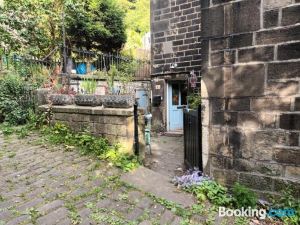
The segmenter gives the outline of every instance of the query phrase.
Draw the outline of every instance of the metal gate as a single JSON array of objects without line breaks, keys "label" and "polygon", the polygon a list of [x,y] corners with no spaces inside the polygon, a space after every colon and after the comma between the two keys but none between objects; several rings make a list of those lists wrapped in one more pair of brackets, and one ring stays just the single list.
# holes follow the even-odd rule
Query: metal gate
[{"label": "metal gate", "polygon": [[184,110],[184,157],[186,166],[190,168],[194,168],[196,167],[202,170],[202,148],[201,141],[202,137],[201,114],[201,106],[196,110]]}]

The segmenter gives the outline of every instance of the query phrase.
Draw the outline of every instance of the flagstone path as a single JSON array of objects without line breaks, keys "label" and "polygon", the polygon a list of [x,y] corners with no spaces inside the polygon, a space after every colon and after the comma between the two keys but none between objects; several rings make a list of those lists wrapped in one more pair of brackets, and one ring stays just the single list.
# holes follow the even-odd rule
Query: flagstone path
[{"label": "flagstone path", "polygon": [[138,190],[120,181],[121,171],[102,161],[80,155],[77,151],[65,151],[63,147],[47,145],[38,135],[32,135],[23,140],[13,136],[7,138],[0,135],[0,225],[31,224],[51,225],[56,224],[110,224],[114,225],[137,224],[145,225],[150,224],[163,224],[179,225],[182,219],[147,195],[147,193]]}]

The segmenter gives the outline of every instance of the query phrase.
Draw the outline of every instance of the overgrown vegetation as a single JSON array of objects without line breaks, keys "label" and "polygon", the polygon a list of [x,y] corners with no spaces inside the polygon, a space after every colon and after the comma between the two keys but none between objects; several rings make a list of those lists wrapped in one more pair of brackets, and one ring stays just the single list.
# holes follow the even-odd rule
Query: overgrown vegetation
[{"label": "overgrown vegetation", "polygon": [[199,185],[193,185],[189,187],[186,188],[187,191],[194,194],[197,198],[199,202],[203,202],[206,200],[208,200],[215,205],[220,206],[230,206],[232,203],[232,199],[229,195],[226,188],[219,184],[214,181],[208,180]]},{"label": "overgrown vegetation", "polygon": [[255,208],[257,203],[257,197],[256,193],[255,193],[243,185],[240,184],[236,182],[232,190],[233,196],[233,203],[236,208],[242,208],[242,207],[246,208],[251,207],[251,208]]},{"label": "overgrown vegetation", "polygon": [[25,124],[29,118],[30,114],[34,109],[34,101],[33,96],[34,86],[23,80],[20,76],[16,75],[8,74],[4,78],[0,79],[0,116],[4,122],[7,122],[8,124],[15,125]]},{"label": "overgrown vegetation", "polygon": [[288,188],[283,191],[282,190],[281,196],[277,198],[273,198],[272,204],[272,208],[279,208],[284,209],[288,208],[296,210],[295,211],[295,215],[290,217],[283,217],[282,219],[285,225],[296,225],[300,224],[300,198],[296,199],[293,194],[294,194],[293,188],[289,187]]},{"label": "overgrown vegetation", "polygon": [[67,126],[63,124],[58,123],[53,126],[48,126],[43,128],[42,132],[45,136],[47,140],[54,144],[64,144],[67,149],[71,149],[78,148],[82,154],[90,154],[95,156],[100,159],[104,159],[110,162],[115,166],[125,171],[128,171],[138,167],[139,163],[137,157],[129,154],[123,153],[120,150],[120,145],[116,144],[112,146],[108,143],[107,139],[95,137],[87,132],[76,133],[71,131]]},{"label": "overgrown vegetation", "polygon": [[62,17],[63,11],[65,16],[65,24],[66,28],[67,44],[71,46],[83,49],[94,50],[109,51],[120,50],[126,41],[125,24],[124,19],[125,15],[122,9],[117,5],[118,1],[104,0],[76,0],[62,1],[46,0],[42,1],[34,0],[5,0],[4,5],[1,9],[0,22],[0,47],[4,48],[9,52],[21,52],[43,58],[56,49],[58,45],[62,44]]}]

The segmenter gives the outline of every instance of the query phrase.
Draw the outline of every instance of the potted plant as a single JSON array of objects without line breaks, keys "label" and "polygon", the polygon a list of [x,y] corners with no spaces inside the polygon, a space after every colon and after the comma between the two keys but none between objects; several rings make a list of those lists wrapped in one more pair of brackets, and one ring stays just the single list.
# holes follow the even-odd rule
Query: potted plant
[{"label": "potted plant", "polygon": [[[129,108],[133,106],[135,102],[135,98],[134,95],[126,93],[126,85],[133,80],[133,72],[128,70],[129,67],[127,62],[127,64],[122,65],[121,64],[119,69],[114,65],[113,64],[107,74],[107,81],[109,88],[109,94],[104,96],[103,99],[103,103],[104,107],[111,108]],[[114,87],[114,83],[116,79],[117,80],[121,83],[121,87],[120,90],[116,91]]]},{"label": "potted plant", "polygon": [[53,106],[54,105],[70,105],[74,104],[74,96],[76,93],[73,88],[67,85],[61,87],[60,88],[58,84],[55,89],[54,94],[50,94],[49,99]]},{"label": "potted plant", "polygon": [[82,93],[75,96],[75,104],[81,106],[98,106],[102,105],[102,99],[100,95],[95,95],[96,90],[97,86],[97,81],[93,79],[87,80],[89,79],[85,79],[81,84],[82,91],[81,91]]}]

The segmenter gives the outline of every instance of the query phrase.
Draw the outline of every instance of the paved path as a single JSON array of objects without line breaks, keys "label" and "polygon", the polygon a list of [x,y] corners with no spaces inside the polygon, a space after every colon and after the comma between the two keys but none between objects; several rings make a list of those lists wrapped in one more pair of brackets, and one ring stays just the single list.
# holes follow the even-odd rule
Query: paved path
[{"label": "paved path", "polygon": [[0,135],[0,224],[14,225],[15,224],[39,224],[43,225],[60,224],[118,224],[122,225],[129,224],[171,224],[173,225],[180,224],[181,218],[175,215],[144,193],[126,185],[119,180],[120,171],[111,167],[106,163],[81,155],[75,151],[71,152],[66,151],[61,147],[49,146],[41,141],[37,136],[32,136],[22,140],[12,137],[7,139]]},{"label": "paved path", "polygon": [[171,137],[158,135],[151,138],[152,155],[146,155],[146,166],[155,171],[170,178],[172,178],[176,175],[182,174],[182,170],[184,166],[184,147],[183,136],[179,137]]}]

